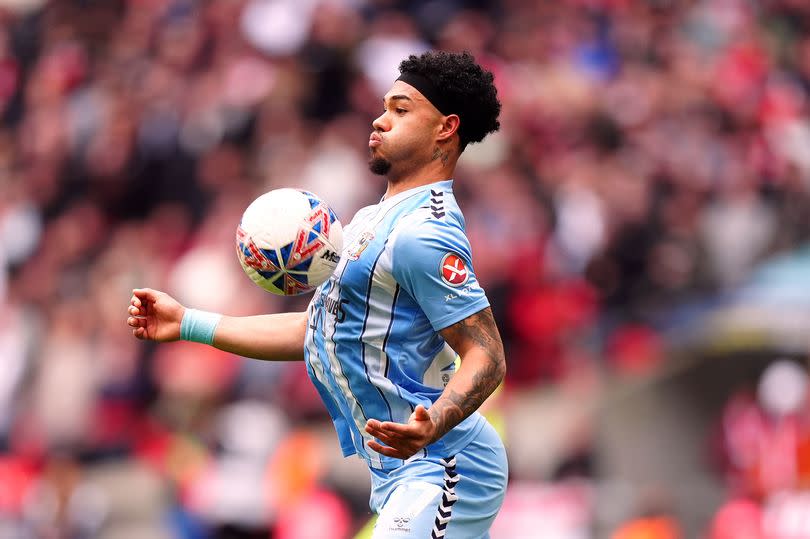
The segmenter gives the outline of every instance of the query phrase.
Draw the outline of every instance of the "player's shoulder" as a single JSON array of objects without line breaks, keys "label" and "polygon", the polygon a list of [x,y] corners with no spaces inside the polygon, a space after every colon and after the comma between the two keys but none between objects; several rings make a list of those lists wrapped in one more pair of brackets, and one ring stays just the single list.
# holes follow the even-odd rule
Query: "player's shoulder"
[{"label": "player's shoulder", "polygon": [[466,250],[468,245],[463,219],[458,211],[446,206],[437,207],[435,203],[420,207],[402,216],[397,222],[389,238],[391,246],[400,256],[417,257],[424,253],[427,248],[440,248],[445,249],[454,248]]},{"label": "player's shoulder", "polygon": [[419,229],[433,229],[437,230],[448,229],[457,229],[463,231],[465,227],[464,218],[451,189],[443,189],[439,186],[432,187],[425,190],[418,206],[412,209],[397,220],[396,227],[400,229],[407,229],[411,231]]},{"label": "player's shoulder", "polygon": [[427,211],[434,220],[447,222],[456,219],[461,213],[451,189],[438,184],[429,188],[425,192],[425,204],[420,208]]},{"label": "player's shoulder", "polygon": [[464,235],[465,233],[463,225],[457,218],[448,216],[436,217],[437,212],[429,207],[420,207],[399,218],[394,227],[393,236],[400,241],[407,239],[411,239],[425,237],[449,235]]}]

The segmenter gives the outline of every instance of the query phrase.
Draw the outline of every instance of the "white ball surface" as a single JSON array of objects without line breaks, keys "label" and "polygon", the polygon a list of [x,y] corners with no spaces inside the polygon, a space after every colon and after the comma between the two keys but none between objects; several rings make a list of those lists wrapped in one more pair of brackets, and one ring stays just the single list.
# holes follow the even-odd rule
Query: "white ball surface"
[{"label": "white ball surface", "polygon": [[240,263],[248,276],[263,289],[279,295],[298,295],[314,290],[331,276],[339,261],[343,246],[342,226],[335,214],[322,199],[312,193],[290,188],[283,188],[271,191],[260,196],[247,207],[237,230],[236,248]]}]

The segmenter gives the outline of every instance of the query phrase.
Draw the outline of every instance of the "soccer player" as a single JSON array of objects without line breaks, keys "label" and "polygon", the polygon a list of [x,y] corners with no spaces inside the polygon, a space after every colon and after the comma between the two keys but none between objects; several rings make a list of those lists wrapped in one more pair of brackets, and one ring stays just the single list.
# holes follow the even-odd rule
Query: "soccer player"
[{"label": "soccer player", "polygon": [[368,463],[372,480],[371,507],[379,515],[372,538],[424,538],[484,539],[502,503],[507,481],[507,461],[499,435],[476,410],[501,382],[506,369],[502,343],[486,297],[475,276],[463,218],[453,194],[453,175],[458,158],[469,143],[478,142],[499,127],[500,105],[491,73],[481,68],[468,53],[431,52],[407,58],[399,66],[401,74],[383,99],[383,112],[373,123],[369,140],[370,170],[387,178],[387,191],[379,204],[361,209],[345,229],[345,246],[334,275],[316,291],[306,312],[234,317],[185,308],[167,294],[149,289],[134,290],[127,320],[136,338],[163,341],[183,339],[206,343],[241,356],[270,360],[306,360],[308,373],[333,420],[345,456],[356,454]]}]

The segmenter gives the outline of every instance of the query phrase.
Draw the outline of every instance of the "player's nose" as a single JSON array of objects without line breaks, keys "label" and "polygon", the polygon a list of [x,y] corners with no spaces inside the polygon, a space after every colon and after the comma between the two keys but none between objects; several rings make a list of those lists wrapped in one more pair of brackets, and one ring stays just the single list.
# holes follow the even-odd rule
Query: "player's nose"
[{"label": "player's nose", "polygon": [[379,116],[372,122],[372,126],[375,131],[388,131],[388,122],[385,121],[386,114],[384,113]]}]

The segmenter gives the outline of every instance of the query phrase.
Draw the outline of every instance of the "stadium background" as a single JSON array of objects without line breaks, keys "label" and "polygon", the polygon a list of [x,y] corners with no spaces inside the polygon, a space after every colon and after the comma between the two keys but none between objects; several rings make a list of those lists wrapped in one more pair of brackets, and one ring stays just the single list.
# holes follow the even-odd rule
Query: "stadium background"
[{"label": "stadium background", "polygon": [[495,75],[503,105],[502,132],[464,153],[455,189],[467,219],[479,279],[488,291],[505,339],[509,369],[507,383],[487,405],[487,413],[505,436],[511,460],[511,486],[492,538],[736,538],[801,539],[810,533],[810,413],[805,395],[810,307],[810,3],[803,0],[591,0],[543,1],[249,0],[1,0],[0,19],[0,537],[77,539],[348,538],[368,523],[368,475],[359,459],[341,460],[335,437],[301,365],[253,362],[184,342],[150,347],[132,338],[124,320],[130,290],[139,285],[167,290],[189,305],[238,315],[302,308],[307,298],[282,300],[261,292],[242,274],[234,253],[234,230],[242,209],[259,193],[280,186],[304,187],[326,198],[346,223],[360,206],[378,201],[384,185],[366,170],[366,137],[402,56],[431,48],[471,51]]}]

